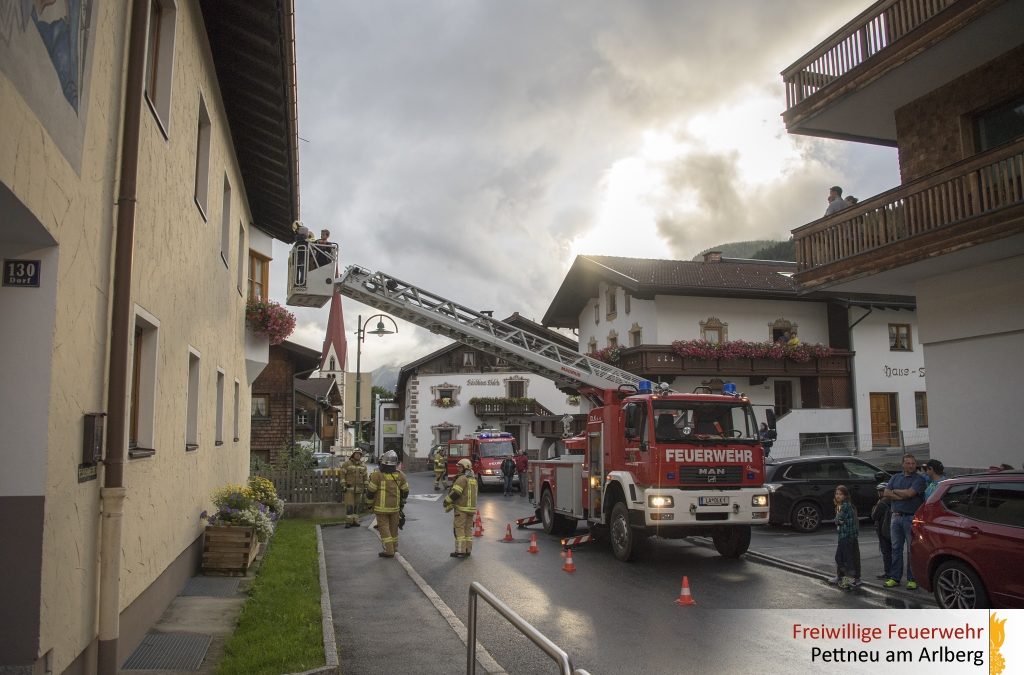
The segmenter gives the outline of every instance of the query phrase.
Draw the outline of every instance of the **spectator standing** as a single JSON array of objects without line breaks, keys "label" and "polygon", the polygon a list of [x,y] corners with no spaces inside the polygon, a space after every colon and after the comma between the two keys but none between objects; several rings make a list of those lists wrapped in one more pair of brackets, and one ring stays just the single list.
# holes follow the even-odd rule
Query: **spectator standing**
[{"label": "spectator standing", "polygon": [[836,511],[836,523],[838,540],[835,558],[837,566],[837,583],[841,589],[847,590],[860,585],[859,556],[858,528],[857,513],[850,499],[849,489],[843,485],[838,485],[834,493],[834,503]]},{"label": "spectator standing", "polygon": [[891,520],[892,558],[888,577],[884,584],[888,589],[899,585],[902,575],[904,563],[904,548],[906,548],[907,558],[906,566],[908,590],[916,590],[918,586],[909,562],[912,519],[913,515],[923,502],[923,494],[926,488],[925,478],[917,472],[917,461],[913,454],[907,453],[902,458],[902,473],[894,475],[889,481],[883,495],[891,501]]},{"label": "spectator standing", "polygon": [[510,455],[501,462],[500,468],[504,483],[504,496],[510,496],[512,493],[512,482],[517,473],[515,460]]},{"label": "spectator standing", "polygon": [[778,434],[774,429],[770,429],[766,422],[761,422],[759,433],[759,438],[762,444],[765,458],[766,458],[770,455],[770,451]]},{"label": "spectator standing", "polygon": [[929,459],[924,466],[926,475],[928,480],[923,496],[925,501],[928,499],[938,486],[940,482],[946,479],[944,472],[944,465],[940,460],[934,459]]},{"label": "spectator standing", "polygon": [[890,500],[883,495],[887,485],[881,482],[877,487],[879,498],[872,510],[871,518],[876,530],[880,552],[882,557],[883,565],[883,572],[875,577],[878,579],[889,579],[892,557],[891,514]]},{"label": "spectator standing", "polygon": [[527,488],[527,479],[526,475],[528,470],[528,456],[526,450],[522,450],[516,458],[516,467],[519,480],[519,491],[522,496],[526,496]]},{"label": "spectator standing", "polygon": [[843,189],[839,186],[831,186],[827,200],[828,205],[824,215],[827,216],[831,215],[845,208],[850,205],[842,198]]}]

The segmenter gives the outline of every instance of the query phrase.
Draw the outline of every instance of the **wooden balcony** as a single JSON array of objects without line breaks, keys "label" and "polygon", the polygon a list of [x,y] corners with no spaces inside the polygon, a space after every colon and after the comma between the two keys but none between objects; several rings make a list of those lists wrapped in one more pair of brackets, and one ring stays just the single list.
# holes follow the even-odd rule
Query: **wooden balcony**
[{"label": "wooden balcony", "polygon": [[[536,417],[530,420],[531,430],[531,434],[538,438],[550,438],[559,439],[564,437],[563,415],[547,415]],[[570,435],[577,435],[585,430],[587,414],[572,414],[572,422],[570,426]]]},{"label": "wooden balcony", "polygon": [[782,359],[694,359],[681,357],[668,345],[642,345],[623,350],[616,366],[643,377],[654,380],[660,376],[668,378],[687,375],[731,377],[742,376],[786,377],[831,376],[849,377],[852,352],[838,351],[832,357],[816,358],[804,363]]},{"label": "wooden balcony", "polygon": [[534,400],[522,401],[514,399],[500,400],[473,403],[474,414],[479,418],[492,417],[503,417],[543,415],[547,416],[552,414],[550,410]]},{"label": "wooden balcony", "polygon": [[879,195],[793,231],[800,270],[794,278],[805,289],[823,288],[997,240],[1024,232],[1024,142],[1016,142],[962,161],[943,170]]}]

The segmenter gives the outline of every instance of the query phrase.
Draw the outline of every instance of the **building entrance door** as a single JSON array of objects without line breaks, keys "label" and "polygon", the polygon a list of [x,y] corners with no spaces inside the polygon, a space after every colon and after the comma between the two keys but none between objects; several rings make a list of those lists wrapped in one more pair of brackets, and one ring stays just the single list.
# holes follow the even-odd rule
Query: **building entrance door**
[{"label": "building entrance door", "polygon": [[899,421],[895,393],[870,393],[870,400],[872,442],[873,446],[891,447],[898,445]]},{"label": "building entrance door", "polygon": [[775,410],[776,416],[780,417],[786,414],[792,409],[793,401],[793,391],[792,382],[787,380],[775,380],[774,384],[775,394]]}]

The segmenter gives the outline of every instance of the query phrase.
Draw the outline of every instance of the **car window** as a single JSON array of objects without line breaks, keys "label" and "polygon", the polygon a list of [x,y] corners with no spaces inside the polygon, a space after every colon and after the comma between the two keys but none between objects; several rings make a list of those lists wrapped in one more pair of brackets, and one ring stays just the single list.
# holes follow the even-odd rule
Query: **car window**
[{"label": "car window", "polygon": [[994,523],[1020,527],[1024,527],[1024,483],[997,482],[979,486],[976,500],[977,505],[971,516],[976,519]]},{"label": "car window", "polygon": [[950,487],[941,498],[943,505],[952,512],[964,515],[972,515],[972,506],[974,493],[977,486],[975,483],[968,483]]},{"label": "car window", "polygon": [[875,475],[878,470],[868,464],[854,460],[846,460],[842,464],[851,477],[855,479],[862,479],[875,480]]},{"label": "car window", "polygon": [[791,466],[786,473],[786,477],[790,479],[804,480],[815,479],[824,479],[829,478],[828,472],[824,462],[806,462]]}]

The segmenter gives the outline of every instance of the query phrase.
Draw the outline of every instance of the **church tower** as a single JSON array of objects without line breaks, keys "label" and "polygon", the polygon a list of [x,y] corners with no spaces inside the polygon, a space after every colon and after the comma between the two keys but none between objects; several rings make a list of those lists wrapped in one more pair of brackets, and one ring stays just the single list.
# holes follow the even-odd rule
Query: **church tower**
[{"label": "church tower", "polygon": [[318,377],[335,379],[340,392],[344,398],[345,371],[347,350],[347,346],[340,294],[335,292],[331,300],[328,323],[323,346]]}]

